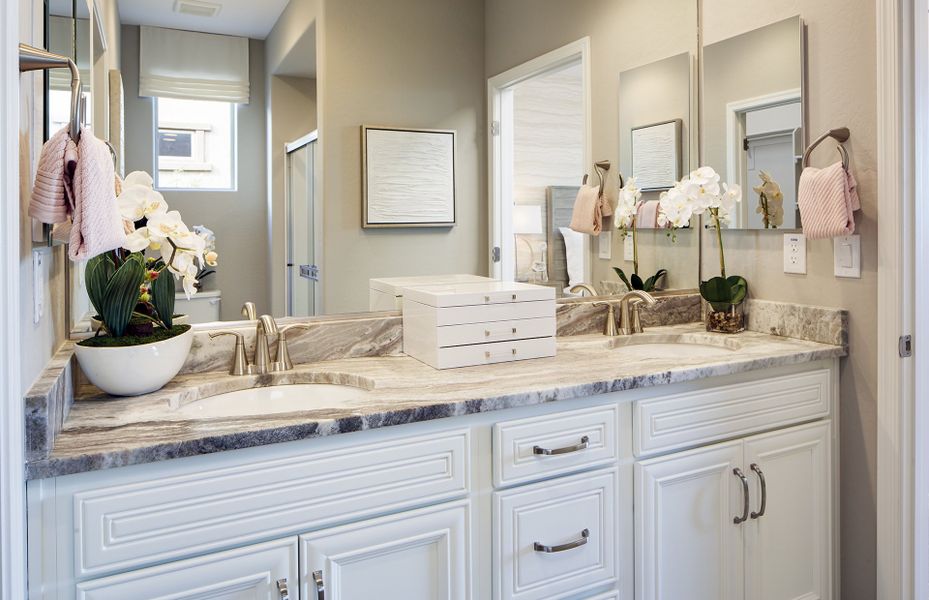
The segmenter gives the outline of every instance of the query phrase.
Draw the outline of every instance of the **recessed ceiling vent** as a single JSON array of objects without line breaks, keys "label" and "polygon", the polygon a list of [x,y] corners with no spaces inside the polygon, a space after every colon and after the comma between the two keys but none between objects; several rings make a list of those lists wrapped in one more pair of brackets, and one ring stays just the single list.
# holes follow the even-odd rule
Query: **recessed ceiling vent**
[{"label": "recessed ceiling vent", "polygon": [[202,0],[176,0],[173,9],[176,13],[200,17],[215,17],[221,11],[221,4]]}]

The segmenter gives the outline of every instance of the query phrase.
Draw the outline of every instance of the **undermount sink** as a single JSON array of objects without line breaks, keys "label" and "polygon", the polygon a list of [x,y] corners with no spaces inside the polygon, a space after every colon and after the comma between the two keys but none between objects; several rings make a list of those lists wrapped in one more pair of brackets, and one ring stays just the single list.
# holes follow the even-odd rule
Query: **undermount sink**
[{"label": "undermount sink", "polygon": [[288,413],[333,408],[343,408],[348,404],[366,399],[369,390],[350,385],[326,383],[301,383],[252,388],[219,394],[182,405],[175,411],[181,415],[196,418],[249,416],[268,414]]},{"label": "undermount sink", "polygon": [[737,339],[697,333],[678,334],[644,333],[631,335],[606,338],[602,336],[579,336],[575,338],[563,338],[559,340],[563,348],[602,348],[618,358],[643,361],[656,360],[728,357],[741,349],[742,345]]}]

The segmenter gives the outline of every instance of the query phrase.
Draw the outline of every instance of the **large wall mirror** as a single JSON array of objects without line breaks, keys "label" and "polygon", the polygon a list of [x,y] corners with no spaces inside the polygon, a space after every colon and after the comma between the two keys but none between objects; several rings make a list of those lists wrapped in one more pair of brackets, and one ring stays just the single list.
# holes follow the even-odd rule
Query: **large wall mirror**
[{"label": "large wall mirror", "polygon": [[[801,227],[797,196],[802,157],[808,136],[805,126],[804,79],[805,75],[804,26],[799,16],[781,18],[769,7],[759,10],[756,2],[743,3],[720,0],[705,0],[704,27],[702,106],[703,122],[703,163],[713,166],[721,175],[722,180],[739,184],[743,191],[743,200],[732,216],[728,227],[736,229],[794,231]],[[781,192],[781,199],[764,197],[755,189],[765,184],[777,186]]]},{"label": "large wall mirror", "polygon": [[[586,173],[595,181],[594,161],[609,160],[605,191],[614,200],[620,174],[653,180],[644,198],[654,201],[669,181],[696,166],[697,0],[591,0],[582,6],[557,0],[492,0],[462,3],[449,0],[272,0],[260,3],[196,4],[196,15],[182,3],[135,0],[76,0],[92,12],[74,30],[91,40],[86,62],[93,88],[87,118],[107,125],[93,129],[99,137],[110,136],[121,156],[119,172],[148,171],[171,210],[179,210],[188,227],[202,226],[212,231],[220,261],[200,274],[200,292],[188,300],[179,295],[178,311],[192,315],[195,321],[240,320],[243,302],[254,301],[260,314],[305,316],[355,313],[397,306],[382,279],[441,276],[496,277],[551,286],[567,298],[571,285],[584,282],[602,294],[624,289],[613,267],[632,271],[627,245],[607,218],[601,237],[573,236],[568,229],[574,197]],[[636,253],[640,273],[667,269],[661,291],[692,290],[699,282],[699,228],[668,232],[643,226]],[[505,119],[491,124],[487,81],[521,68],[528,74],[500,88],[507,101]],[[71,291],[76,321],[89,315],[82,286],[75,280]],[[557,63],[531,64],[563,48],[582,48]],[[506,153],[493,163],[491,148],[495,138],[506,139]],[[653,167],[661,156],[672,156],[673,170]],[[105,43],[95,44],[94,22],[101,23]],[[505,183],[496,194],[489,183],[497,176]]]}]

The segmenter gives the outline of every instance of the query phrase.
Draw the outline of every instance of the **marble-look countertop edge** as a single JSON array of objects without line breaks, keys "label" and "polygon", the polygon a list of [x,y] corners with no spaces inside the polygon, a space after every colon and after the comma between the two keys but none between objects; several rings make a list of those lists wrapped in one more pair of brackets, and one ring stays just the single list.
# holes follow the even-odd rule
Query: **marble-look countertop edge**
[{"label": "marble-look countertop edge", "polygon": [[847,348],[816,343],[816,347],[792,350],[779,354],[732,360],[574,384],[495,396],[483,396],[402,407],[395,410],[350,415],[334,419],[312,420],[265,428],[257,428],[189,439],[65,457],[51,457],[26,463],[26,480],[35,480],[213,453],[400,425],[574,399],[607,393],[680,383],[771,368],[801,364],[847,356]]}]

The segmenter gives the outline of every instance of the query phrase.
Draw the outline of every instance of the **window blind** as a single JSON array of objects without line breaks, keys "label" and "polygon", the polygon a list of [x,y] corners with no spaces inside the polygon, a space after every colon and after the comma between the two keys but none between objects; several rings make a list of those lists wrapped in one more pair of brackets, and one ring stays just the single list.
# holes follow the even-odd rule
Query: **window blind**
[{"label": "window blind", "polygon": [[140,33],[140,58],[139,95],[143,96],[249,103],[249,55],[247,38],[142,26]]}]

